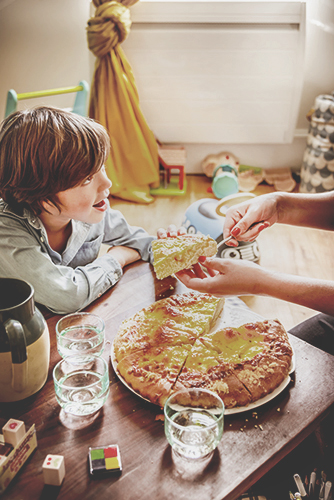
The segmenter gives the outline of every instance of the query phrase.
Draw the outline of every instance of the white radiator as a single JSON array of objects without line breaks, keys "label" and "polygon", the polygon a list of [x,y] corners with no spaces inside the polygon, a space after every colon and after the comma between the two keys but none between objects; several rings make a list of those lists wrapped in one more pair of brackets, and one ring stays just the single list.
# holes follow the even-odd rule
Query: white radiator
[{"label": "white radiator", "polygon": [[132,28],[129,36],[122,46],[132,67],[139,93],[141,106],[149,126],[162,142],[222,144],[241,144],[288,143],[292,141],[298,114],[302,87],[305,34],[305,1],[177,1],[141,0],[131,8]]}]

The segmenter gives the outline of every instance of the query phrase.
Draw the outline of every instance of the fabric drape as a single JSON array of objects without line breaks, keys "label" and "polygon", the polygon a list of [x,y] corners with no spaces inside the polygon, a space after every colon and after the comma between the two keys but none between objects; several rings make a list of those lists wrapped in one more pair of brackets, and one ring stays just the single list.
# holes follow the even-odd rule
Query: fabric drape
[{"label": "fabric drape", "polygon": [[114,1],[93,0],[96,8],[95,16],[88,21],[87,34],[89,48],[97,58],[91,89],[89,108],[89,116],[103,125],[109,133],[111,141],[111,153],[106,164],[106,169],[109,177],[112,182],[111,194],[127,200],[145,203],[149,203],[154,200],[150,194],[150,187],[159,187],[159,165],[157,144],[153,133],[149,128],[140,108],[138,94],[132,69],[120,46],[129,33],[131,25],[130,14],[128,7],[137,1],[125,0],[121,3]]}]

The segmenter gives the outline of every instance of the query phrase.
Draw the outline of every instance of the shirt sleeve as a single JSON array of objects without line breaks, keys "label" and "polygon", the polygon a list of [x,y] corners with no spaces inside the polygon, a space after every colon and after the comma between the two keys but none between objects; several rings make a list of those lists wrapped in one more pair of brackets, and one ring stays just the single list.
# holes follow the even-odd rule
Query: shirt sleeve
[{"label": "shirt sleeve", "polygon": [[92,262],[83,266],[72,267],[54,263],[48,252],[38,241],[37,237],[19,222],[11,220],[1,224],[0,260],[0,275],[4,277],[11,277],[26,280],[33,286],[35,294],[35,301],[45,306],[52,311],[59,314],[65,314],[82,309],[116,283],[122,275],[122,270],[118,262],[112,256],[107,254],[97,258]]},{"label": "shirt sleeve", "polygon": [[112,246],[125,246],[137,250],[141,256],[142,260],[153,263],[153,256],[151,242],[157,238],[150,235],[142,228],[129,225],[123,215],[118,210],[109,209],[106,213],[104,220],[104,236],[103,243]]}]

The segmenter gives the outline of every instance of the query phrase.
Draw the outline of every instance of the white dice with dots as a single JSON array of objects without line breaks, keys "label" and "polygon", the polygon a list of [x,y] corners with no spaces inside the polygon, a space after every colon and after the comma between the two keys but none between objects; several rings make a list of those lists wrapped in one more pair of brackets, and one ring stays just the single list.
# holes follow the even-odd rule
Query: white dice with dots
[{"label": "white dice with dots", "polygon": [[2,429],[4,440],[5,442],[10,444],[14,447],[19,443],[24,436],[26,431],[25,429],[25,425],[23,421],[16,420],[14,419],[9,419],[5,425]]},{"label": "white dice with dots", "polygon": [[46,456],[43,465],[43,473],[44,483],[48,485],[60,486],[65,476],[65,464],[64,457],[60,455],[52,455],[50,454]]}]

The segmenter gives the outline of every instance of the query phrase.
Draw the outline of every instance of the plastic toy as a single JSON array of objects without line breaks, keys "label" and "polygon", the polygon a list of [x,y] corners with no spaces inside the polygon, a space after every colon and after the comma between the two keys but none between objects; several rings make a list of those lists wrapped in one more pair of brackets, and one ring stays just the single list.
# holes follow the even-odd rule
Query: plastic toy
[{"label": "plastic toy", "polygon": [[[224,217],[229,207],[235,204],[239,203],[256,196],[251,193],[239,193],[227,197],[222,200],[218,200],[209,198],[200,199],[189,206],[185,213],[182,226],[186,228],[188,234],[194,234],[199,233],[205,235],[209,235],[219,243],[223,240],[223,235]],[[217,257],[231,258],[249,260],[255,262],[259,260],[260,256],[259,248],[256,240],[252,242],[239,242],[239,247],[230,247],[226,245],[222,245],[218,250]]]},{"label": "plastic toy", "polygon": [[60,88],[48,90],[30,92],[26,93],[22,93],[18,94],[12,89],[8,91],[7,98],[5,116],[6,117],[10,114],[16,111],[18,101],[27,99],[44,97],[69,93],[76,93],[74,105],[72,111],[77,114],[82,116],[86,116],[87,101],[89,90],[89,86],[87,82],[83,80],[79,84],[78,86]]},{"label": "plastic toy", "polygon": [[[186,156],[186,151],[183,146],[173,145],[163,145],[158,141],[158,150],[160,170],[160,176],[162,176],[162,182],[158,188],[150,188],[150,194],[155,195],[180,195],[185,194],[186,190],[185,170]],[[172,174],[176,169],[178,172],[178,178]]]},{"label": "plastic toy", "polygon": [[213,177],[213,173],[216,167],[220,165],[227,164],[234,166],[238,171],[239,167],[239,161],[237,157],[233,153],[227,152],[220,152],[222,153],[208,155],[202,162],[201,166],[204,173],[207,177]]},{"label": "plastic toy", "polygon": [[219,199],[225,198],[225,197],[233,194],[238,193],[239,189],[238,178],[238,173],[237,169],[233,166],[228,164],[223,164],[225,165],[220,165],[215,168],[213,174],[212,190],[214,195]]}]

